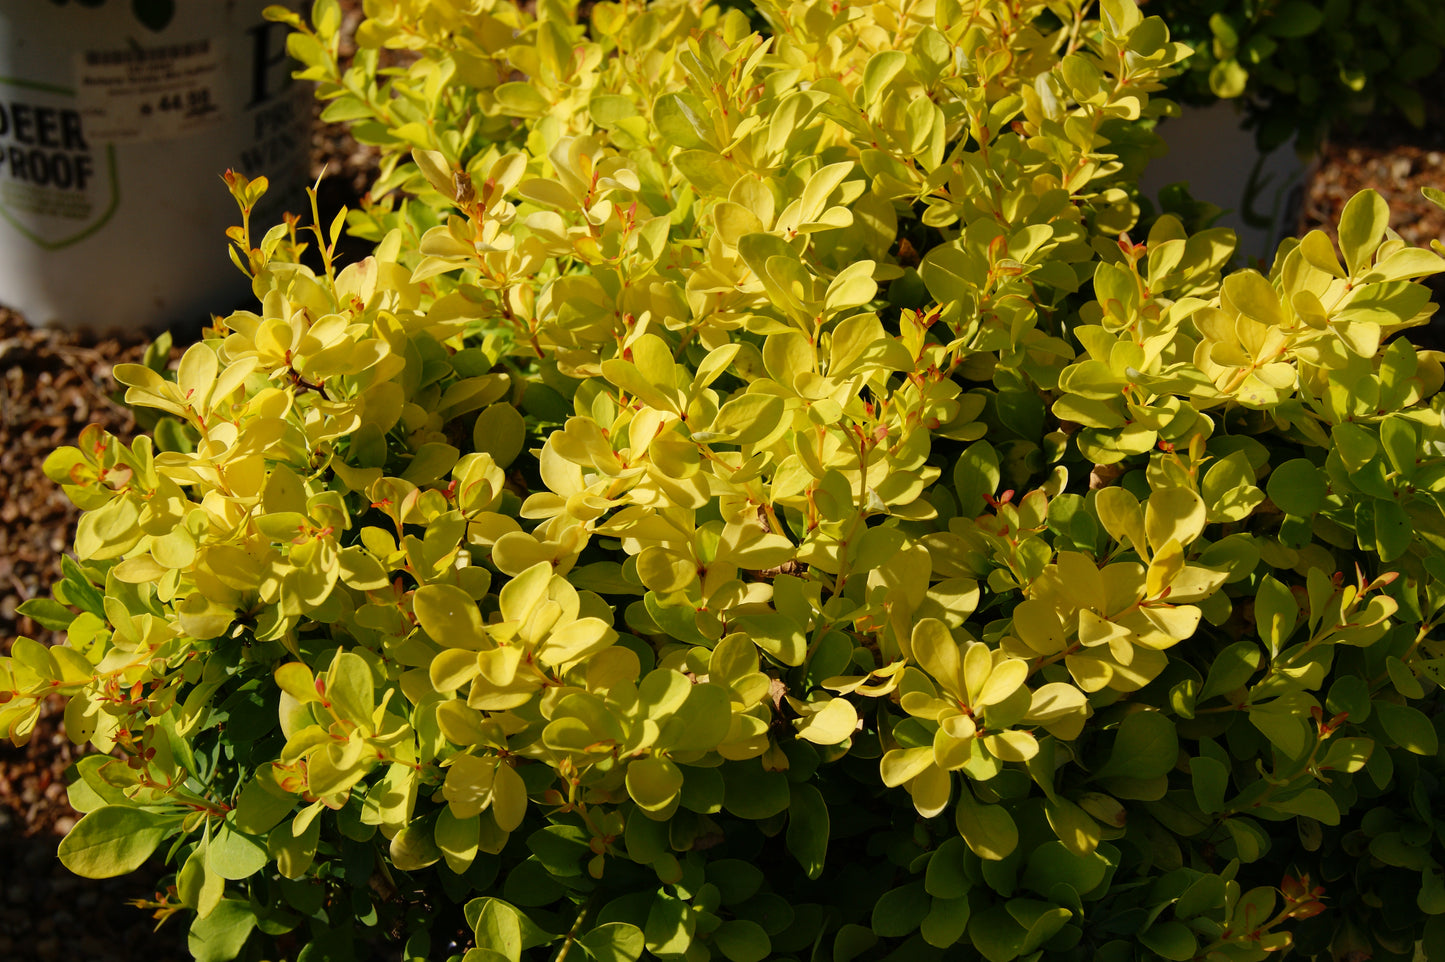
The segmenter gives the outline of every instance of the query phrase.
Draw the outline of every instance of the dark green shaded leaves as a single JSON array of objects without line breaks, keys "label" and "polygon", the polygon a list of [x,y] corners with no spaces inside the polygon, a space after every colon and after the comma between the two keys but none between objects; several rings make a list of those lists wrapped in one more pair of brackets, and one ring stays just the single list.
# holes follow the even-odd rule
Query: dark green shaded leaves
[{"label": "dark green shaded leaves", "polygon": [[727,811],[740,817],[755,820],[765,819],[785,810],[789,803],[789,784],[783,772],[766,771],[756,759],[728,764],[723,767],[725,790],[723,805]]},{"label": "dark green shaded leaves", "polygon": [[1259,667],[1263,654],[1257,643],[1250,641],[1238,641],[1225,648],[1212,662],[1196,701],[1201,704],[1211,698],[1234,691],[1244,685]]},{"label": "dark green shaded leaves", "polygon": [[1184,962],[1194,957],[1198,948],[1197,940],[1191,930],[1181,922],[1170,920],[1157,923],[1140,934],[1140,943],[1152,952],[1172,962]]},{"label": "dark green shaded leaves", "polygon": [[825,863],[830,827],[829,813],[822,795],[817,788],[809,784],[789,785],[789,819],[786,834],[786,843],[788,850],[803,868],[809,879],[817,879],[821,874]]},{"label": "dark green shaded leaves", "polygon": [[766,932],[755,922],[744,920],[733,920],[722,923],[713,935],[713,943],[725,958],[732,962],[761,962],[766,959],[771,950],[771,942]]},{"label": "dark green shaded leaves", "polygon": [[1015,898],[973,916],[968,927],[968,934],[974,945],[990,962],[1005,962],[1034,951],[1060,930],[1072,915],[1068,909],[1035,900]]},{"label": "dark green shaded leaves", "polygon": [[874,932],[880,936],[890,938],[906,936],[919,927],[930,909],[931,904],[922,882],[915,882],[886,892],[875,904],[870,923]]},{"label": "dark green shaded leaves", "polygon": [[1199,756],[1190,759],[1190,768],[1194,794],[1200,810],[1207,815],[1222,810],[1225,794],[1228,788],[1229,774],[1228,768],[1221,762],[1211,757]]},{"label": "dark green shaded leaves", "polygon": [[972,882],[967,873],[966,862],[969,857],[966,844],[961,837],[952,837],[944,840],[930,858],[925,875],[925,888],[928,893],[941,899],[953,900],[965,896],[972,886]]},{"label": "dark green shaded leaves", "polygon": [[1385,732],[1394,743],[1416,754],[1433,757],[1438,752],[1438,735],[1428,716],[1414,707],[1387,703],[1376,703],[1375,711]]},{"label": "dark green shaded leaves", "polygon": [[1175,766],[1178,753],[1178,739],[1173,722],[1159,711],[1143,710],[1126,715],[1119,725],[1108,762],[1095,773],[1097,777],[1125,775],[1136,779],[1146,779],[1165,774]]}]

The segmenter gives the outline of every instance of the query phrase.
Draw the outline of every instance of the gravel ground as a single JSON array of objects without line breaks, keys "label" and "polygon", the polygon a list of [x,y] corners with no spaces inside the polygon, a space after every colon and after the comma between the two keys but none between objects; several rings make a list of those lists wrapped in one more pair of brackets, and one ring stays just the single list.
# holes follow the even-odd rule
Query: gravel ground
[{"label": "gravel ground", "polygon": [[[18,634],[53,644],[57,639],[14,610],[26,599],[44,595],[59,573],[59,559],[73,538],[76,511],[41,471],[42,460],[56,447],[75,442],[81,427],[96,421],[122,437],[135,433],[135,418],[115,400],[117,389],[109,374],[116,363],[139,360],[145,346],[139,338],[89,341],[72,334],[31,330],[21,316],[0,306],[0,569],[0,652],[6,652]],[[160,871],[155,868],[121,879],[93,883],[70,876],[55,859],[55,844],[77,817],[65,801],[64,773],[80,753],[59,730],[59,703],[44,718],[30,744],[20,749],[0,744],[0,962],[45,962],[62,958],[79,962],[169,962],[187,959],[183,925],[173,923],[154,931],[150,913],[126,902],[150,896]],[[1344,202],[1359,188],[1375,187],[1389,199],[1396,229],[1414,244],[1445,236],[1445,213],[1421,199],[1420,186],[1445,186],[1445,96],[1435,96],[1435,115],[1425,130],[1385,124],[1328,145],[1305,195],[1300,230],[1333,225]],[[315,169],[327,166],[321,201],[331,209],[354,200],[365,188],[372,155],[337,128],[319,127],[313,144]],[[1437,326],[1416,342],[1445,347]],[[347,3],[348,17],[354,21],[359,3]]]}]

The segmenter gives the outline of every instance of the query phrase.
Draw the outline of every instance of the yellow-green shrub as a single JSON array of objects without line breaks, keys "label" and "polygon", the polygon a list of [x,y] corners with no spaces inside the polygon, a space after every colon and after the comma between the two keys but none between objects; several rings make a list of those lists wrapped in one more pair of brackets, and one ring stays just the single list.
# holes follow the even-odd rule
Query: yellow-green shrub
[{"label": "yellow-green shrub", "polygon": [[[1294,942],[1303,956],[1439,954],[1442,879],[1434,816],[1439,615],[1443,604],[1441,360],[1393,335],[1430,317],[1425,277],[1445,262],[1394,237],[1379,196],[1362,194],[1344,211],[1339,252],[1321,232],[1283,246],[1271,274],[1228,273],[1229,233],[1187,234],[1168,216],[1139,231],[1132,183],[1152,141],[1138,121],[1166,108],[1149,97],[1186,51],[1129,2],[1004,2],[760,3],[767,40],[741,14],[684,2],[597,5],[584,25],[566,3],[369,1],[355,67],[336,67],[338,6],[321,0],[290,44],[335,118],[383,150],[372,200],[348,222],[375,253],[344,267],[333,260],[343,223],[252,232],[248,216],[265,183],[228,178],[247,220],[231,236],[260,306],[222,319],[173,372],[120,365],[128,400],[171,418],[130,447],[94,430],[45,465],[85,511],[66,578],[31,614],[70,631],[63,649],[21,640],[0,669],[0,728],[23,742],[49,694],[66,694],[69,734],[111,752],[82,761],[71,799],[86,815],[61,845],[61,860],[85,876],[122,874],[166,844],[176,891],[158,910],[187,912],[197,958],[352,958],[367,926],[402,937],[404,958],[786,959],[1259,959]],[[403,66],[377,70],[383,47],[415,53]]]}]

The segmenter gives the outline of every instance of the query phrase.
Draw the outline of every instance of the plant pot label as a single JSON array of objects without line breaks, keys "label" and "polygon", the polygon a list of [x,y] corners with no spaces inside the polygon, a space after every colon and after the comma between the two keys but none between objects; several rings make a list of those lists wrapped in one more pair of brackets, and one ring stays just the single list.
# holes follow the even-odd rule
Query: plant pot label
[{"label": "plant pot label", "polygon": [[0,0],[0,303],[20,309],[33,324],[106,329],[162,326],[203,321],[214,307],[244,296],[249,286],[224,256],[224,230],[236,222],[237,211],[219,176],[229,168],[270,178],[276,203],[255,215],[270,223],[300,198],[308,177],[310,107],[305,86],[293,83],[286,51],[287,27],[262,17],[267,0],[179,3],[163,0],[8,3]]},{"label": "plant pot label", "polygon": [[120,144],[175,139],[218,124],[225,120],[218,88],[222,67],[220,44],[208,38],[182,42],[170,41],[148,45],[122,44],[80,51],[75,55],[78,95],[88,131],[93,138]]},{"label": "plant pot label", "polygon": [[105,223],[114,211],[117,201],[114,148],[98,142],[88,128],[75,96],[61,87],[4,78],[0,83],[0,217],[43,249],[56,250],[84,238]]}]

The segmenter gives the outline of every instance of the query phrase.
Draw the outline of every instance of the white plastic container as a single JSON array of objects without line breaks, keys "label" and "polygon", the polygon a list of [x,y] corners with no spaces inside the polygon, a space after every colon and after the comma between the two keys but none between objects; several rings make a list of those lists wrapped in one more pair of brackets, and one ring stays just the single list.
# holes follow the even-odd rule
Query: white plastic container
[{"label": "white plastic container", "polygon": [[248,283],[227,257],[225,229],[239,222],[239,212],[220,176],[229,168],[271,179],[270,206],[252,217],[262,233],[284,209],[303,210],[310,131],[309,92],[292,80],[284,43],[288,28],[261,18],[268,0],[3,0],[0,4],[0,303],[18,310],[33,324],[99,332],[194,328],[245,300]]},{"label": "white plastic container", "polygon": [[1204,107],[1184,106],[1181,117],[1164,120],[1157,129],[1169,150],[1168,155],[1151,161],[1141,179],[1141,189],[1152,198],[1166,185],[1186,181],[1192,197],[1226,209],[1215,225],[1234,229],[1239,239],[1237,251],[1247,263],[1257,259],[1272,262],[1279,241],[1295,233],[1309,167],[1297,154],[1293,140],[1264,155],[1257,149],[1254,131],[1245,129],[1243,106],[1235,100],[1222,100]]}]

